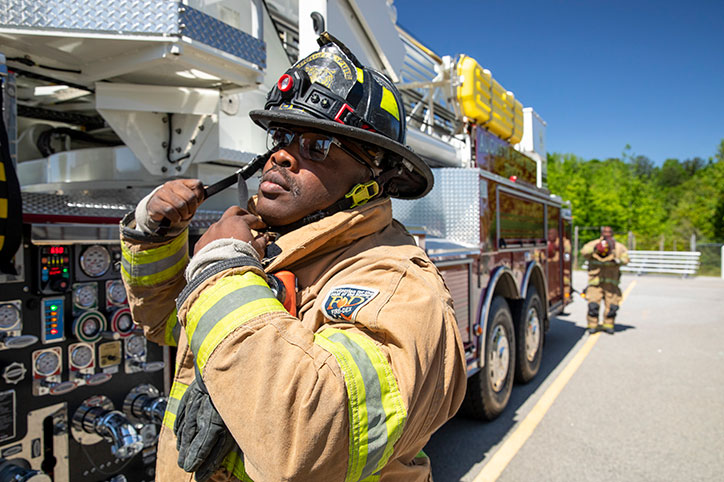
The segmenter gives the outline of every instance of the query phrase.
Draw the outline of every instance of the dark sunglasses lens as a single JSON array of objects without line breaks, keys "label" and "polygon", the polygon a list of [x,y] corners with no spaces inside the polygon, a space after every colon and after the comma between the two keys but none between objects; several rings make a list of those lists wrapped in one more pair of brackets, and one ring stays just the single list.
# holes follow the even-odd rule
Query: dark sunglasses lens
[{"label": "dark sunglasses lens", "polygon": [[291,144],[295,134],[292,132],[285,129],[277,128],[272,128],[267,130],[267,149],[271,149],[279,147],[285,147]]},{"label": "dark sunglasses lens", "polygon": [[332,142],[330,138],[323,135],[311,133],[306,133],[301,135],[300,140],[300,153],[305,158],[314,161],[324,161],[326,158]]}]

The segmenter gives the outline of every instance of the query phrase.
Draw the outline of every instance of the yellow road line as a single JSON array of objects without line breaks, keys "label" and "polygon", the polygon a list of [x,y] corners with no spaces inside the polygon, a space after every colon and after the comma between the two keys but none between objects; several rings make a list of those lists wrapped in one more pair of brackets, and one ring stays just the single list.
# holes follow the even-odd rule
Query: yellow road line
[{"label": "yellow road line", "polygon": [[[599,338],[601,333],[595,333],[589,337],[581,348],[546,390],[530,412],[519,424],[515,430],[495,453],[475,478],[473,482],[492,482],[496,481],[513,458],[531,435],[560,393],[588,355]],[[621,305],[638,281],[633,280],[622,295]]]}]

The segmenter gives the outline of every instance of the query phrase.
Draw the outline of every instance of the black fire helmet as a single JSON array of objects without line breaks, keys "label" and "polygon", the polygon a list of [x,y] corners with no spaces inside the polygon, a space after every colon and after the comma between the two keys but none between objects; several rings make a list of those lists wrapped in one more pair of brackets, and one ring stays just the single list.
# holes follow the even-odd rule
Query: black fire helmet
[{"label": "black fire helmet", "polygon": [[404,105],[398,90],[384,74],[363,66],[341,42],[326,32],[319,37],[320,49],[298,62],[281,76],[277,83],[268,94],[264,110],[252,110],[249,115],[254,122],[265,129],[273,125],[307,127],[354,140],[367,150],[377,150],[381,148],[384,155],[377,158],[375,164],[384,172],[379,176],[384,194],[401,199],[414,199],[422,197],[430,191],[434,181],[431,170],[423,160],[405,145],[406,130]]}]

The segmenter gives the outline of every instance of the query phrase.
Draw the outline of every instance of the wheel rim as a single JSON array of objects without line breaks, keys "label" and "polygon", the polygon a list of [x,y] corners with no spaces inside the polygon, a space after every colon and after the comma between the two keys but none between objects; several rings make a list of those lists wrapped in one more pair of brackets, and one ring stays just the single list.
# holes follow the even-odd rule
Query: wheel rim
[{"label": "wheel rim", "polygon": [[495,327],[492,339],[491,349],[489,353],[489,360],[488,368],[491,385],[494,391],[498,392],[504,387],[508,372],[510,362],[509,343],[505,329],[499,325]]},{"label": "wheel rim", "polygon": [[531,307],[528,311],[526,316],[525,335],[525,341],[526,357],[529,362],[533,362],[537,354],[540,340],[540,322],[536,308]]}]

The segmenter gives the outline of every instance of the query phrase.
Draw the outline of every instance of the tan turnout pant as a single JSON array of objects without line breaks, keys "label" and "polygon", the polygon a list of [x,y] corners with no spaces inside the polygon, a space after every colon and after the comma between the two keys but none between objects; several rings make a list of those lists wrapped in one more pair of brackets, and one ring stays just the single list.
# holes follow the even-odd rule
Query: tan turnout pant
[{"label": "tan turnout pant", "polygon": [[599,286],[588,286],[586,290],[586,300],[589,302],[587,319],[589,328],[594,328],[598,326],[599,320],[599,315],[602,299],[605,303],[604,319],[603,328],[613,328],[615,321],[616,314],[621,302],[621,292],[618,286],[608,283],[604,283]]}]

